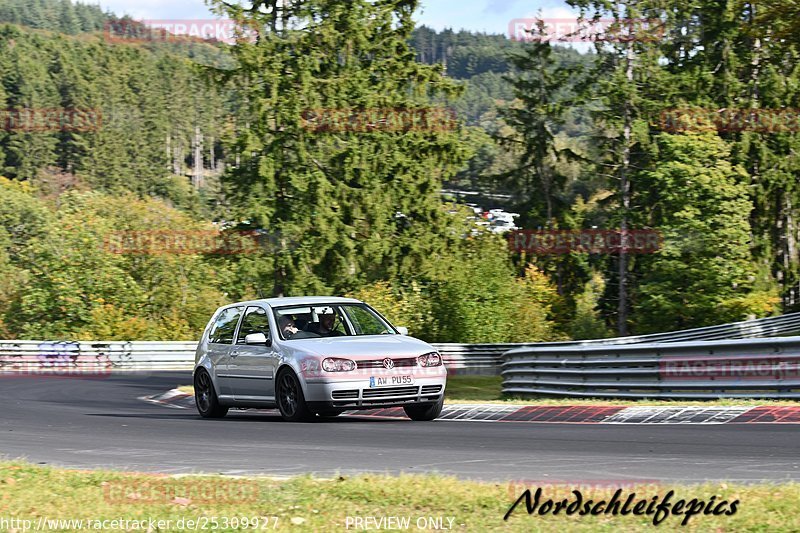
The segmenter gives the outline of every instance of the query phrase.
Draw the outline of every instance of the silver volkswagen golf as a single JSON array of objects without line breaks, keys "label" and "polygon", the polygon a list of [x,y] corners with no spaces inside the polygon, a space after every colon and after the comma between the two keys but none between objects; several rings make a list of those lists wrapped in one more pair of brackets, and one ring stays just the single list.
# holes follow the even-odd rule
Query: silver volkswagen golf
[{"label": "silver volkswagen golf", "polygon": [[396,328],[370,306],[356,299],[327,297],[293,297],[258,300],[233,304],[217,309],[206,328],[196,350],[194,381],[196,405],[200,415],[206,418],[224,417],[229,408],[278,408],[284,420],[301,421],[337,415],[344,411],[402,406],[410,419],[423,421],[437,419],[442,409],[447,374],[440,354],[429,344],[408,336],[405,328]]}]

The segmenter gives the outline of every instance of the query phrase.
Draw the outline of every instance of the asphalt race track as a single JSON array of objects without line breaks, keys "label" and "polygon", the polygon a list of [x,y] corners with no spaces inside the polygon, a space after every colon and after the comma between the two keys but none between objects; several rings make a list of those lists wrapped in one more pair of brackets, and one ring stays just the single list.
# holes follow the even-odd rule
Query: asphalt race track
[{"label": "asphalt race track", "polygon": [[263,474],[281,476],[308,473],[324,477],[359,472],[435,472],[485,480],[649,482],[800,480],[800,424],[660,425],[604,425],[447,421],[416,423],[406,420],[347,417],[306,424],[292,424],[264,414],[233,411],[223,420],[203,420],[193,411],[148,404],[138,399],[190,382],[189,373],[125,374],[103,378],[1,377],[0,382],[0,457],[75,468],[98,468],[175,473]]}]

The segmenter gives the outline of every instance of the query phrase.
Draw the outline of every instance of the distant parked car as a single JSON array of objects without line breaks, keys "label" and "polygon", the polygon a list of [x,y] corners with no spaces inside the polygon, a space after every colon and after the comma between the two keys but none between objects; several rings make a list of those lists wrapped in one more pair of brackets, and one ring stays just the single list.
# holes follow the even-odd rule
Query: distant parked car
[{"label": "distant parked car", "polygon": [[514,222],[512,221],[502,219],[498,219],[493,221],[491,226],[489,227],[489,231],[496,234],[502,234],[518,229]]},{"label": "distant parked car", "polygon": [[446,371],[440,354],[429,344],[408,336],[406,328],[396,328],[367,304],[355,299],[326,297],[292,297],[242,302],[222,307],[216,311],[206,327],[196,351],[194,381],[196,406],[201,416],[212,419],[225,416],[230,408],[278,408],[284,420],[297,421],[337,415],[344,411],[401,406],[412,420],[433,420],[441,414],[446,383]]}]

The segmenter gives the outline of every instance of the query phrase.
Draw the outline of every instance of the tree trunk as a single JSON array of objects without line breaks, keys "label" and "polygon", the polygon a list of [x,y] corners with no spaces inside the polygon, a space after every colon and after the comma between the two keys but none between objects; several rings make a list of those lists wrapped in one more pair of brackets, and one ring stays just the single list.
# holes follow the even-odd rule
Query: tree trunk
[{"label": "tree trunk", "polygon": [[198,124],[195,129],[194,143],[193,168],[192,183],[195,189],[199,189],[203,187],[203,137]]},{"label": "tree trunk", "polygon": [[166,147],[166,152],[167,170],[169,170],[172,159],[171,136],[168,132],[166,138],[166,144],[165,149]]},{"label": "tree trunk", "polygon": [[[628,294],[627,290],[628,256],[626,248],[627,244],[628,215],[630,207],[630,197],[631,191],[629,177],[630,160],[631,156],[632,116],[631,101],[626,98],[623,108],[623,134],[622,163],[620,169],[620,193],[622,213],[620,228],[621,232],[618,268],[619,285],[618,300],[618,315],[617,328],[619,337],[628,335]],[[633,85],[634,50],[632,42],[628,42],[626,46],[626,76],[629,86]]]},{"label": "tree trunk", "polygon": [[212,173],[216,173],[216,161],[214,148],[214,138],[210,137],[208,142],[209,148],[209,168]]},{"label": "tree trunk", "polygon": [[783,303],[784,311],[794,311],[798,301],[799,291],[797,275],[797,266],[798,258],[796,232],[793,214],[793,206],[790,194],[785,192],[782,207],[783,212],[779,218],[779,231],[782,232],[781,238],[783,242],[781,248],[783,273],[779,277],[783,286]]},{"label": "tree trunk", "polygon": [[172,157],[173,165],[173,174],[178,175],[178,176],[183,175],[183,167],[182,163],[183,157],[183,147],[181,143],[177,143],[173,150],[173,159]]}]

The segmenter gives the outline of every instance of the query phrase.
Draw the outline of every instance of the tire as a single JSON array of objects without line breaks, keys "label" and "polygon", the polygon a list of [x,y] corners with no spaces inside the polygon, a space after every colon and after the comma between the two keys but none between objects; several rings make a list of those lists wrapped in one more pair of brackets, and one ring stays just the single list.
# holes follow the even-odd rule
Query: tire
[{"label": "tire", "polygon": [[430,421],[434,420],[440,416],[443,408],[443,396],[439,401],[433,404],[413,405],[404,406],[404,411],[409,418],[415,421]]},{"label": "tire", "polygon": [[292,422],[303,422],[312,420],[315,416],[309,409],[304,397],[303,391],[298,379],[292,370],[287,369],[280,372],[276,381],[276,398],[279,410],[283,419]]},{"label": "tire", "polygon": [[200,369],[195,374],[194,380],[195,402],[199,414],[204,418],[222,418],[228,413],[228,407],[220,405],[217,394],[210,376],[205,369]]}]

